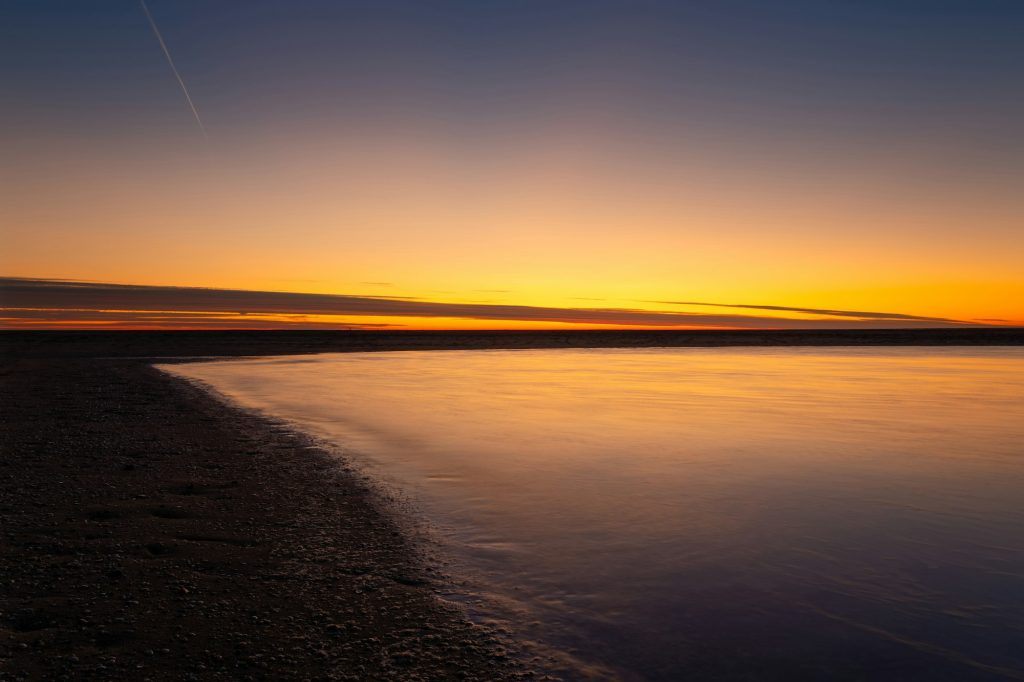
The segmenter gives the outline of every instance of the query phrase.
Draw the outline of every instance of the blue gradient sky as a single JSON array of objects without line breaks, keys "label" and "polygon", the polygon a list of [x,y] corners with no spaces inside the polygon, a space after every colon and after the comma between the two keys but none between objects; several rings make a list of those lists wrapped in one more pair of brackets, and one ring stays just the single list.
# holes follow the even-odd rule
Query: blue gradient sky
[{"label": "blue gradient sky", "polygon": [[[1024,320],[1024,199],[1024,3],[1014,1],[758,2],[216,2],[153,0],[148,2],[210,134],[205,141],[136,1],[63,2],[15,0],[0,9],[0,142],[6,159],[2,228],[12,248],[0,257],[0,275],[358,295],[383,293],[442,301],[499,303],[564,307],[587,297],[627,308],[641,301],[705,301],[822,309],[884,310],[943,318]],[[364,282],[387,282],[388,292],[367,288]]]}]

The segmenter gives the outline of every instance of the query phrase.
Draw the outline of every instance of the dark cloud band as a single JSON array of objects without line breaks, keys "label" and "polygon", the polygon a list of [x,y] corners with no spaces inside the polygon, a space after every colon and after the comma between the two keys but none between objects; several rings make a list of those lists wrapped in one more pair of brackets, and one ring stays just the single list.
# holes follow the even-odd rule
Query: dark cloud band
[{"label": "dark cloud band", "polygon": [[836,315],[843,319],[815,320],[736,314],[708,314],[620,308],[568,308],[474,303],[442,303],[414,299],[183,287],[133,285],[18,278],[0,278],[0,314],[6,326],[20,326],[17,320],[69,324],[85,320],[107,320],[126,327],[134,320],[142,324],[162,324],[168,326],[232,326],[229,322],[251,326],[254,322],[266,326],[323,326],[324,320],[278,319],[251,320],[246,316],[323,316],[447,318],[655,327],[693,327],[771,329],[810,329],[884,327],[945,327],[965,325],[958,321],[891,313],[859,313],[852,311],[826,311],[776,306],[741,306],[708,305]]}]

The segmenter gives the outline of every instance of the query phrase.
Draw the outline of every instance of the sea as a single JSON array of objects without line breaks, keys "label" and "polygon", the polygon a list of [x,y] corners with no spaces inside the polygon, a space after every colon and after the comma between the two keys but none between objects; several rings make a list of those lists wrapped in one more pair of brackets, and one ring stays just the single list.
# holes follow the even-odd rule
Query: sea
[{"label": "sea", "polygon": [[403,510],[426,528],[451,578],[442,595],[543,658],[566,679],[935,682],[1024,680],[1024,348],[1012,347],[705,348],[407,351],[258,358],[161,366],[165,370],[209,387],[226,400],[274,418],[316,438],[404,501]]}]

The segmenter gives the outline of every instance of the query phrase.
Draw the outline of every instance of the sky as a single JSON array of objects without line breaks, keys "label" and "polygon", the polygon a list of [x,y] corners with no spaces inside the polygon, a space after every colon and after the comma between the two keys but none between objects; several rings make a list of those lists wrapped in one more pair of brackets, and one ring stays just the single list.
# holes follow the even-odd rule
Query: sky
[{"label": "sky", "polygon": [[573,327],[791,328],[1024,325],[1024,4],[1016,0],[717,0],[713,2],[495,1],[479,2],[148,0],[147,5],[195,109],[194,113],[138,0],[8,0],[0,12],[0,327],[548,328]]}]

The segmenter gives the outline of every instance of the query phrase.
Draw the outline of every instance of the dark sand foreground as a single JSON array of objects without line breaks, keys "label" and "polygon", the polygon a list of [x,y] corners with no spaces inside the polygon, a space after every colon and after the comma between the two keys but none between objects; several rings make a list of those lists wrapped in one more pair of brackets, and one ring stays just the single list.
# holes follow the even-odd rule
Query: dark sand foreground
[{"label": "dark sand foreground", "polygon": [[135,332],[0,332],[0,513],[3,519],[0,561],[0,679],[293,679],[498,680],[541,677],[534,664],[508,651],[492,632],[469,623],[463,613],[435,596],[442,582],[382,497],[351,469],[270,422],[229,408],[199,390],[152,368],[149,358],[442,348],[717,345],[1018,345],[1024,342],[1021,329],[947,332],[682,333],[676,332],[513,333]]},{"label": "dark sand foreground", "polygon": [[141,363],[36,360],[4,363],[0,511],[3,517],[0,577],[2,592],[0,679],[306,679],[497,680],[533,677],[489,633],[468,623],[462,613],[435,598],[433,575],[360,477],[269,424],[226,408],[198,390]]}]

